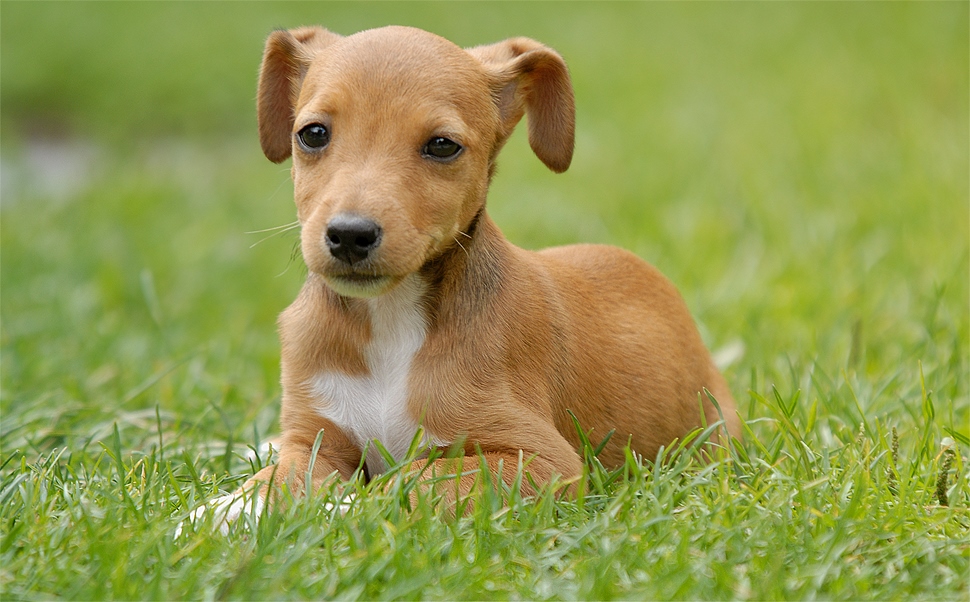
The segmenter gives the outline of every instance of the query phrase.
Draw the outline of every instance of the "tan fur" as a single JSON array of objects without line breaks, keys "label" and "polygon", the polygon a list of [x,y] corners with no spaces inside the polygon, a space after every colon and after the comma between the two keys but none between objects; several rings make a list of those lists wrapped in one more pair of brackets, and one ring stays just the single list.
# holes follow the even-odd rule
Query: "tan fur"
[{"label": "tan fur", "polygon": [[[266,157],[278,163],[293,154],[292,172],[304,257],[310,273],[298,299],[279,317],[282,349],[282,450],[278,466],[259,472],[252,483],[289,479],[301,491],[315,436],[324,431],[312,478],[316,487],[334,472],[347,479],[361,462],[360,444],[317,411],[311,381],[321,373],[367,377],[370,370],[365,350],[373,335],[367,299],[339,295],[331,285],[356,271],[388,278],[370,293],[384,295],[406,278],[417,277],[427,290],[421,305],[428,332],[408,372],[408,412],[437,441],[464,442],[464,470],[478,467],[478,449],[494,471],[502,462],[506,481],[512,479],[521,453],[535,482],[542,484],[557,475],[569,480],[580,475],[579,440],[567,411],[572,411],[595,438],[617,431],[600,458],[608,466],[623,462],[622,446],[630,439],[634,450],[650,459],[663,446],[702,424],[698,400],[705,388],[718,399],[730,435],[740,436],[733,398],[713,363],[677,290],[655,269],[627,251],[605,246],[581,245],[529,252],[510,244],[483,210],[496,156],[523,115],[528,117],[530,146],[550,170],[565,171],[571,162],[575,118],[572,89],[565,63],[556,52],[530,39],[518,38],[465,51],[437,36],[413,28],[387,27],[343,38],[317,27],[273,32],[266,44],[258,91],[259,134]],[[384,235],[374,257],[358,268],[342,264],[329,254],[323,239],[329,220],[345,212],[379,221]],[[294,135],[312,123],[325,123],[332,133],[330,147],[311,155],[298,148]],[[419,152],[430,137],[441,135],[453,139],[464,147],[458,159],[446,163],[431,161]],[[454,472],[457,460],[438,460],[432,470],[440,474]],[[720,419],[712,404],[703,396],[707,423]],[[476,477],[464,476],[458,488],[469,492]]]}]

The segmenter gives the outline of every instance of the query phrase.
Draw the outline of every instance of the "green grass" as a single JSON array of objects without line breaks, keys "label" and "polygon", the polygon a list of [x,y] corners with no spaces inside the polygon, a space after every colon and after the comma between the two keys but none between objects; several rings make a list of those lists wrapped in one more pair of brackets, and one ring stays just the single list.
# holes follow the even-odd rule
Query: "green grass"
[{"label": "green grass", "polygon": [[[0,511],[0,591],[4,599],[335,598],[966,599],[970,582],[970,305],[970,62],[967,3],[416,4],[4,3],[0,4]],[[659,267],[679,286],[713,350],[743,345],[744,355],[725,370],[749,432],[733,453],[708,466],[674,453],[664,463],[634,458],[614,473],[591,463],[586,496],[574,500],[487,490],[471,515],[454,521],[429,500],[404,512],[400,492],[380,493],[355,483],[359,498],[345,516],[324,509],[330,490],[219,538],[201,528],[174,542],[171,532],[196,504],[233,488],[256,468],[243,454],[276,429],[279,395],[275,316],[295,297],[305,270],[293,251],[297,235],[246,234],[294,221],[288,170],[263,159],[255,136],[254,83],[263,37],[273,27],[319,22],[344,33],[387,23],[416,24],[468,46],[526,34],[556,47],[570,64],[577,96],[578,144],[572,169],[559,177],[544,170],[518,131],[503,153],[488,207],[508,237],[525,248],[592,240],[625,246]],[[936,490],[944,471],[946,506]]]}]

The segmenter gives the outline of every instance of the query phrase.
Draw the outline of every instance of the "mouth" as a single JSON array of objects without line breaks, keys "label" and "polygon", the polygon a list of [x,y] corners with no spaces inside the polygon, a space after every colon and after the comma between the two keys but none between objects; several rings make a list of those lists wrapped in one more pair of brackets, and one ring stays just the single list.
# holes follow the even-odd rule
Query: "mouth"
[{"label": "mouth", "polygon": [[368,298],[378,296],[387,290],[394,280],[391,276],[364,274],[352,272],[326,275],[325,280],[332,289],[340,295],[350,297]]}]

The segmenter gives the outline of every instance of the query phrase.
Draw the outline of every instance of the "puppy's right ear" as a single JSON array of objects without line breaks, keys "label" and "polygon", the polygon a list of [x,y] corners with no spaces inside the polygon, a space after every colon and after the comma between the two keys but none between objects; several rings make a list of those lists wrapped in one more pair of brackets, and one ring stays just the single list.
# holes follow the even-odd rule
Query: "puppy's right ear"
[{"label": "puppy's right ear", "polygon": [[294,110],[309,64],[318,53],[342,37],[320,27],[303,27],[296,29],[274,31],[267,39],[260,70],[257,97],[258,129],[262,148],[267,158],[276,163],[284,161],[291,155],[291,137],[295,116]]}]

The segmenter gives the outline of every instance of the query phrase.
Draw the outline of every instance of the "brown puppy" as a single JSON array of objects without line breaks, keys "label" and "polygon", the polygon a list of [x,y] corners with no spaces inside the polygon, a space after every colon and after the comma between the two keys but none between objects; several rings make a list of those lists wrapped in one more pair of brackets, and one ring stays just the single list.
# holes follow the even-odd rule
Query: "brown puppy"
[{"label": "brown puppy", "polygon": [[[429,445],[462,444],[464,472],[477,469],[480,456],[506,480],[513,479],[521,453],[536,484],[580,475],[579,439],[567,411],[599,436],[617,432],[600,457],[605,466],[622,463],[625,442],[646,457],[702,424],[700,398],[709,425],[721,418],[702,390],[717,398],[730,435],[740,436],[734,402],[677,291],[658,271],[629,252],[606,246],[581,245],[529,252],[508,243],[485,211],[486,195],[498,153],[523,114],[528,115],[530,146],[548,168],[561,173],[570,165],[574,141],[574,102],[567,66],[556,52],[530,39],[519,38],[466,50],[425,31],[392,26],[342,37],[319,27],[274,32],[267,40],[258,89],[259,134],[265,155],[276,163],[291,157],[303,256],[310,273],[298,298],[279,318],[282,347],[282,447],[278,464],[254,475],[249,490],[274,479],[302,491],[317,434],[324,431],[311,475],[313,489],[335,473],[347,479],[361,463],[364,446],[376,439],[398,460],[422,425]],[[370,477],[388,468],[372,448],[365,461]],[[454,473],[454,461],[439,459],[432,468],[439,474]],[[233,520],[242,508],[223,500],[219,505]],[[460,476],[459,490],[469,492],[477,475]]]}]

